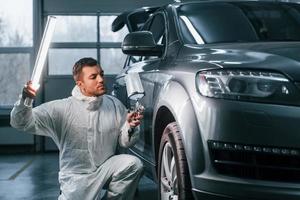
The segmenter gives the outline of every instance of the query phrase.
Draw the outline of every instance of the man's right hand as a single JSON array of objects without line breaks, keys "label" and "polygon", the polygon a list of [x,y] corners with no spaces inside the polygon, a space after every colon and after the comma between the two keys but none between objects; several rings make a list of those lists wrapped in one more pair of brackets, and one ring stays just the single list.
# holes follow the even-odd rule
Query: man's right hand
[{"label": "man's right hand", "polygon": [[25,99],[26,99],[26,97],[33,99],[36,97],[36,89],[35,91],[32,87],[32,81],[28,81],[24,87],[22,93],[22,98]]}]

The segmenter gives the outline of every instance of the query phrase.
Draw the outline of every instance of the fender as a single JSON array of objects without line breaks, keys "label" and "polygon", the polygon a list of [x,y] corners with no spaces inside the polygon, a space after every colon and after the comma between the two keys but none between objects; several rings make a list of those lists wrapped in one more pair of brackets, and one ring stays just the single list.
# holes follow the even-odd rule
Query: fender
[{"label": "fender", "polygon": [[[200,130],[198,127],[197,119],[194,110],[191,99],[189,95],[185,89],[178,81],[171,80],[162,87],[158,97],[159,101],[155,103],[154,110],[154,115],[152,127],[154,127],[152,135],[153,137],[153,149],[155,150],[157,147],[155,141],[157,141],[155,137],[159,137],[159,142],[161,137],[162,132],[157,133],[155,126],[156,126],[155,122],[164,116],[159,116],[159,111],[163,108],[167,108],[171,113],[175,120],[178,124],[181,131],[183,143],[188,163],[190,174],[198,174],[204,171],[205,163],[203,149],[203,145]],[[157,161],[158,155],[154,152]],[[194,181],[191,179],[192,183]]]}]

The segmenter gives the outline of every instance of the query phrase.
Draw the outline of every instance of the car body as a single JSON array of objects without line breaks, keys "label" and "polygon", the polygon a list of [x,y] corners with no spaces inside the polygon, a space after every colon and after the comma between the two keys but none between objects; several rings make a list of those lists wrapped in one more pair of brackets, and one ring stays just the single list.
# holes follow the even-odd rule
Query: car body
[{"label": "car body", "polygon": [[[159,183],[159,197],[163,199],[300,199],[300,34],[300,5],[295,3],[263,1],[203,1],[199,2],[176,3],[156,8],[143,8],[136,11],[127,12],[117,18],[113,25],[115,32],[126,23],[131,32],[126,36],[122,45],[123,52],[129,55],[121,73],[116,77],[113,94],[129,107],[132,103],[127,97],[124,77],[129,73],[139,73],[146,95],[139,101],[145,106],[144,117],[141,126],[140,141],[129,151],[144,160],[146,172]],[[188,195],[192,191],[193,196]]]}]

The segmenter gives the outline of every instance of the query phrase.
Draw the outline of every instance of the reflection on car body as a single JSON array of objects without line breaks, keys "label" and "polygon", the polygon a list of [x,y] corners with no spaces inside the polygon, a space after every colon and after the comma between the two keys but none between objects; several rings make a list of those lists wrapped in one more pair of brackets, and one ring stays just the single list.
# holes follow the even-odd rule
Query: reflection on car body
[{"label": "reflection on car body", "polygon": [[147,173],[159,182],[159,195],[161,199],[287,199],[300,199],[300,129],[299,125],[300,119],[300,5],[295,3],[262,1],[202,1],[204,2],[176,3],[160,7],[139,9],[119,16],[112,28],[116,31],[125,24],[129,27],[130,33],[125,37],[122,48],[124,53],[129,55],[122,71],[116,78],[114,94],[128,107],[130,102],[127,98],[124,80],[125,75],[132,72],[139,72],[146,95],[141,101],[145,108],[144,120],[141,126],[141,137],[137,145],[129,150],[144,160]]}]

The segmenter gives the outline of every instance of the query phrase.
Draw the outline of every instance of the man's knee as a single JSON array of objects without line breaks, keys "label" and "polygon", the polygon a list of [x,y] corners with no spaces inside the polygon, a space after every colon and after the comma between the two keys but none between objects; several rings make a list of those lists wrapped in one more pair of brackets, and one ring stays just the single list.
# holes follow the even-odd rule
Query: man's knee
[{"label": "man's knee", "polygon": [[134,156],[130,155],[124,155],[124,163],[127,163],[124,165],[127,165],[126,169],[130,170],[131,172],[132,170],[138,173],[141,173],[143,170],[143,165],[142,161],[138,158]]},{"label": "man's knee", "polygon": [[134,167],[138,172],[142,172],[144,167],[142,162],[139,158],[135,157],[134,156],[134,160],[133,165]]}]

